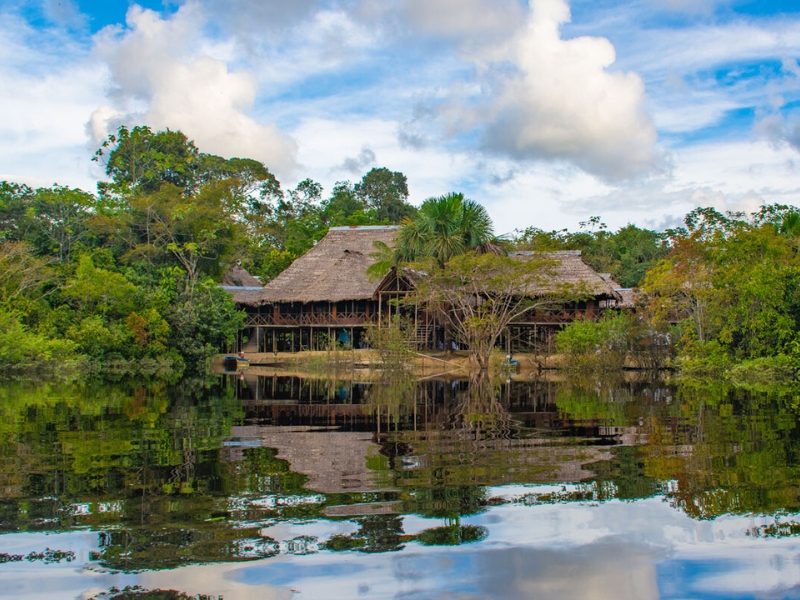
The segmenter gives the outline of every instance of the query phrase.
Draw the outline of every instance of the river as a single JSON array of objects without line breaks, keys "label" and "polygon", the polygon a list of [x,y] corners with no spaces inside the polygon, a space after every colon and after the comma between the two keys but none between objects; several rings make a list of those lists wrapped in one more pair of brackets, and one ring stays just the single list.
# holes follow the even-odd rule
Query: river
[{"label": "river", "polygon": [[[719,384],[672,384],[653,376],[545,375],[531,379],[415,379],[399,375],[363,381],[355,373],[304,379],[287,373],[228,375],[176,383],[68,383],[16,382],[0,384],[0,598],[33,598],[382,599],[571,599],[800,598],[800,434],[797,390],[738,391]],[[157,597],[154,590],[175,590]]]}]

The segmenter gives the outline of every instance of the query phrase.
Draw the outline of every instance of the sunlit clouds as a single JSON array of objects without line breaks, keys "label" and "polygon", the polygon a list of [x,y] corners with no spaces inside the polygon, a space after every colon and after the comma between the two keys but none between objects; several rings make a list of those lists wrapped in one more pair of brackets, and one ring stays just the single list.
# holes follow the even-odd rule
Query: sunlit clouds
[{"label": "sunlit clouds", "polygon": [[293,175],[295,143],[272,123],[257,123],[248,113],[256,100],[258,89],[256,77],[248,71],[232,72],[224,61],[205,54],[196,33],[203,25],[199,7],[187,5],[171,18],[163,19],[155,13],[135,6],[129,10],[126,29],[112,28],[104,30],[97,36],[96,49],[109,67],[111,84],[107,92],[113,110],[106,105],[99,107],[91,116],[91,130],[94,136],[103,133],[102,138],[93,140],[98,143],[121,124],[142,123],[157,129],[169,128],[184,131],[205,151],[227,156],[247,156],[264,162],[280,175]]},{"label": "sunlit clouds", "polygon": [[300,2],[191,0],[167,5],[151,0],[131,4],[126,14],[93,8],[88,2],[14,1],[0,8],[0,108],[6,117],[0,125],[0,177],[44,186],[56,182],[91,189],[102,172],[90,159],[98,144],[121,124],[180,129],[204,151],[227,156],[248,156],[264,162],[288,188],[306,177],[320,182],[328,194],[337,180],[356,179],[375,165],[402,171],[408,178],[412,202],[458,190],[486,205],[501,232],[522,226],[571,227],[597,213],[612,227],[634,222],[644,225],[672,222],[696,202],[710,202],[718,208],[752,207],[764,202],[800,203],[795,163],[800,157],[800,15],[779,4],[759,3],[759,11],[737,13],[739,4],[723,0],[592,3],[585,0],[393,0],[304,0]]}]

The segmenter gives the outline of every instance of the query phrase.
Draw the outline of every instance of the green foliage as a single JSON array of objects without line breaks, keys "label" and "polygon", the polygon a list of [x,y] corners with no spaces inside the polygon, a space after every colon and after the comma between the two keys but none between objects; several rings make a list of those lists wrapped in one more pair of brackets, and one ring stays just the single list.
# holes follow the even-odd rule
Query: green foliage
[{"label": "green foliage", "polygon": [[570,366],[575,366],[609,368],[620,368],[624,366],[628,348],[627,330],[629,325],[629,320],[626,315],[614,315],[605,317],[597,321],[587,320],[575,320],[556,334],[556,343],[558,351],[564,354]]},{"label": "green foliage", "polygon": [[116,133],[111,135],[102,144],[95,154],[94,160],[98,162],[105,161],[106,173],[113,181],[109,184],[103,184],[99,186],[101,193],[106,194],[126,195],[132,193],[145,193],[157,191],[164,182],[181,188],[190,187],[197,167],[199,152],[192,142],[182,133],[168,130],[154,133],[148,126],[137,126],[131,129],[121,126]]},{"label": "green foliage", "polygon": [[463,526],[456,524],[452,525],[444,526],[424,530],[417,535],[416,540],[423,545],[428,546],[451,546],[478,542],[484,540],[488,535],[488,531],[485,527],[474,525],[469,525]]},{"label": "green foliage", "polygon": [[792,213],[775,204],[749,216],[734,213],[722,214],[712,209],[697,209],[685,217],[686,228],[672,232],[672,253],[647,274],[643,287],[646,294],[646,311],[653,323],[680,321],[683,326],[683,335],[676,343],[683,358],[682,368],[685,372],[720,371],[733,362],[792,354],[800,322],[800,257],[789,232]]},{"label": "green foliage", "polygon": [[399,223],[406,218],[413,217],[416,211],[412,206],[407,203],[409,193],[406,178],[402,173],[390,171],[384,167],[371,169],[353,189],[353,195],[374,212],[377,219],[393,224]]},{"label": "green foliage", "polygon": [[[435,258],[410,266],[413,271],[427,273],[415,281],[416,288],[407,300],[438,316],[453,333],[458,341],[468,347],[471,363],[482,370],[487,369],[494,348],[502,333],[511,322],[534,310],[579,301],[589,296],[581,286],[563,285],[549,286],[552,261],[535,257],[517,259],[492,253],[480,254],[474,251],[452,257],[443,267]],[[528,290],[536,290],[534,295]]]},{"label": "green foliage", "polygon": [[384,368],[392,370],[401,370],[408,367],[413,356],[413,340],[414,331],[413,324],[395,315],[389,323],[383,323],[381,328],[374,324],[370,325],[366,331],[366,340],[369,347],[379,352]]},{"label": "green foliage", "polygon": [[61,290],[62,296],[82,313],[87,314],[101,313],[105,317],[119,317],[129,314],[134,308],[134,297],[137,290],[135,285],[127,281],[125,277],[118,273],[95,267],[90,256],[84,255],[80,259],[74,278],[70,279]]},{"label": "green foliage", "polygon": [[48,336],[30,331],[22,322],[21,318],[16,314],[0,309],[0,372],[16,371],[34,372],[38,370],[48,370],[68,362],[81,359],[77,345],[70,341],[61,339],[54,339]]},{"label": "green foliage", "polygon": [[471,251],[486,252],[498,247],[499,241],[494,237],[492,222],[485,208],[473,200],[465,199],[461,193],[452,193],[445,196],[427,199],[414,217],[404,222],[398,236],[396,251],[399,260],[410,261],[433,257],[441,268],[453,257]]},{"label": "green foliage", "polygon": [[556,334],[556,343],[558,351],[564,354],[567,368],[590,369],[618,369],[628,366],[645,369],[654,369],[663,368],[672,354],[671,340],[672,336],[668,331],[658,329],[638,316],[625,313],[606,313],[600,320],[577,320],[570,323]]},{"label": "green foliage", "polygon": [[569,250],[581,250],[583,259],[598,272],[608,272],[623,287],[633,287],[639,285],[646,271],[666,256],[669,249],[666,234],[638,227],[630,224],[613,233],[609,232],[599,217],[591,217],[588,222],[581,223],[583,229],[579,232],[557,231],[544,231],[535,227],[530,227],[518,233],[514,241],[516,247],[523,250],[546,251]]},{"label": "green foliage", "polygon": [[164,318],[171,328],[169,343],[184,359],[190,371],[202,370],[214,354],[224,351],[234,340],[237,332],[242,328],[244,321],[244,312],[237,311],[230,295],[218,287],[212,281],[208,280],[199,285],[195,293],[190,295],[187,291],[182,292],[170,306]]}]

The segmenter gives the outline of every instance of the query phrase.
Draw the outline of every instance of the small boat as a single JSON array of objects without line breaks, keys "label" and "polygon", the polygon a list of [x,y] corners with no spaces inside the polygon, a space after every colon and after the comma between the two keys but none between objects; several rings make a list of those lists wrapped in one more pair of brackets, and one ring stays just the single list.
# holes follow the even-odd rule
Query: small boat
[{"label": "small boat", "polygon": [[242,356],[229,355],[224,357],[223,364],[225,371],[230,372],[235,372],[239,370],[245,369],[249,367],[249,359]]},{"label": "small boat", "polygon": [[501,367],[501,371],[512,373],[516,373],[519,369],[521,364],[519,360],[514,359],[509,356],[502,362]]}]

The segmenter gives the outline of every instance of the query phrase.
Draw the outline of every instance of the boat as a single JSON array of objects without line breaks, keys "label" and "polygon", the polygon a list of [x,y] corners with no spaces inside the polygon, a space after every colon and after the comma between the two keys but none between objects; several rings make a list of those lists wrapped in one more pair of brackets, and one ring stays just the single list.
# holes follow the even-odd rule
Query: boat
[{"label": "boat", "polygon": [[249,367],[249,360],[243,356],[228,355],[223,358],[223,366],[226,372],[235,372]]},{"label": "boat", "polygon": [[501,369],[503,372],[514,373],[518,372],[520,365],[520,361],[512,358],[508,355],[506,359],[501,364]]}]

